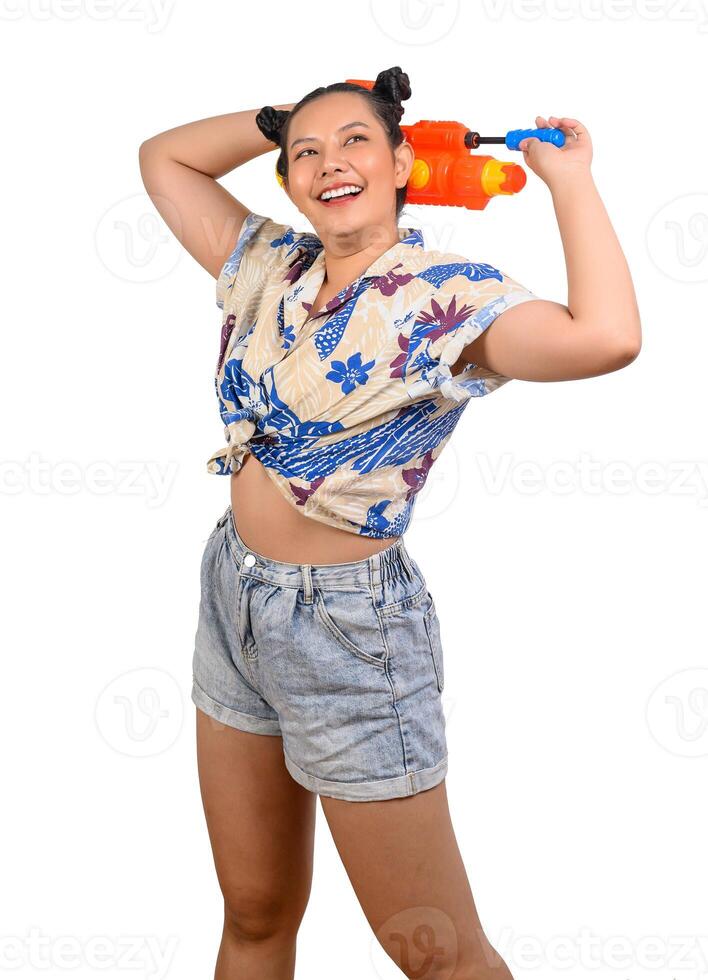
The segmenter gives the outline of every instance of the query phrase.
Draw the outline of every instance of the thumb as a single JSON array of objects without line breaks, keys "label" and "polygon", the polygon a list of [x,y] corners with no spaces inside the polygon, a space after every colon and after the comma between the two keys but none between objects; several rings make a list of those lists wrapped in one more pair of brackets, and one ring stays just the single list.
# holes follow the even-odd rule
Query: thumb
[{"label": "thumb", "polygon": [[527,152],[529,149],[531,143],[538,143],[541,141],[536,137],[527,137],[519,142],[519,146],[522,151]]}]

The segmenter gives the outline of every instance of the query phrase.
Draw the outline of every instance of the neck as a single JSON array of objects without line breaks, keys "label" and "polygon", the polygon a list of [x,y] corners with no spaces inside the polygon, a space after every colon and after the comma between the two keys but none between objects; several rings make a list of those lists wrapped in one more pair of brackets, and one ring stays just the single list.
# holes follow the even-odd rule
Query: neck
[{"label": "neck", "polygon": [[353,235],[339,236],[322,239],[324,248],[325,276],[324,281],[330,290],[338,292],[357,279],[383,254],[400,241],[397,224],[385,229],[377,228],[368,228]]}]

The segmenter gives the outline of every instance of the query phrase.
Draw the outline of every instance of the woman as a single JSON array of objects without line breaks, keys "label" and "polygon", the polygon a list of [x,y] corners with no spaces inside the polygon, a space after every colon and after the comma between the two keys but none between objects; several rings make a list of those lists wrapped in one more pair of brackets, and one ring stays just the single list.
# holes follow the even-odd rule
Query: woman
[{"label": "woman", "polygon": [[[209,472],[230,476],[231,502],[206,543],[201,570],[202,595],[193,666],[200,785],[226,915],[215,977],[293,978],[297,932],[310,892],[317,793],[350,880],[379,942],[406,976],[511,977],[483,931],[451,825],[445,789],[447,754],[440,697],[444,682],[439,622],[422,572],[403,544],[414,501],[471,396],[485,395],[511,378],[544,381],[584,378],[619,369],[634,360],[640,348],[640,325],[630,274],[590,174],[591,142],[577,120],[537,117],[536,126],[561,126],[568,137],[563,150],[533,139],[522,144],[526,162],[551,189],[568,267],[569,306],[545,301],[491,266],[426,248],[418,230],[397,228],[414,156],[398,125],[409,93],[408,75],[394,67],[379,75],[373,90],[341,82],[316,90],[297,103],[237,112],[190,123],[148,139],[140,148],[141,172],[154,204],[193,257],[214,276],[223,329],[215,380],[227,444],[208,459]],[[277,169],[284,191],[317,233],[301,232],[250,211],[217,182],[219,177],[274,147],[280,147]]]}]

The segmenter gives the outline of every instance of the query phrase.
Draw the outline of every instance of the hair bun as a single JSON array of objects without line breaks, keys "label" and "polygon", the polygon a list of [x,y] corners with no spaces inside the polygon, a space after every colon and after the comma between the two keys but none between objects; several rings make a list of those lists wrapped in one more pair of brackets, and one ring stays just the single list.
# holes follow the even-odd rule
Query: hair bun
[{"label": "hair bun", "polygon": [[271,106],[265,106],[260,110],[255,119],[256,124],[261,132],[267,139],[276,144],[280,144],[280,134],[283,126],[289,115],[289,111],[276,109]]},{"label": "hair bun", "polygon": [[398,108],[398,117],[399,121],[403,114],[403,109],[401,102],[410,98],[411,94],[411,88],[408,74],[403,71],[399,65],[383,71],[378,74],[372,91]]}]

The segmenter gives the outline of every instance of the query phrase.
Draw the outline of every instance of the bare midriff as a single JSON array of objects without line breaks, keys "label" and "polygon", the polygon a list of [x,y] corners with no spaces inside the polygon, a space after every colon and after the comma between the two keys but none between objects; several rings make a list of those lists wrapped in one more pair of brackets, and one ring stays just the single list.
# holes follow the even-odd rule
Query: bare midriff
[{"label": "bare midriff", "polygon": [[258,554],[283,562],[313,564],[328,564],[358,561],[390,546],[396,538],[373,539],[344,530],[297,512],[294,505],[285,500],[262,464],[250,452],[245,455],[241,468],[231,475],[231,505],[236,528],[245,545]]}]

